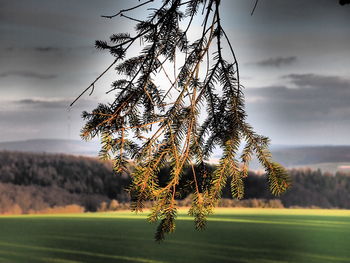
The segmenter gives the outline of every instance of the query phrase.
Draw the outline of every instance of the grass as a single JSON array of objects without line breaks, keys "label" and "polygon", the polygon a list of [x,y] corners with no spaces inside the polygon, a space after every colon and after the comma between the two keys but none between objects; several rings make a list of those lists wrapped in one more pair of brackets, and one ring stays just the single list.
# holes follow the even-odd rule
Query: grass
[{"label": "grass", "polygon": [[136,215],[127,212],[60,215],[0,216],[0,263],[18,262],[77,263],[85,262],[89,263],[98,262],[142,262],[146,263],[177,262],[181,263],[190,262],[241,262],[264,263],[293,262],[350,262],[350,210],[258,209],[218,209],[214,215],[209,220],[207,230],[200,232],[193,230],[193,220],[186,215],[185,211],[180,211],[176,232],[168,237],[166,241],[160,244],[153,241],[153,237],[155,226],[145,222],[146,214]]}]

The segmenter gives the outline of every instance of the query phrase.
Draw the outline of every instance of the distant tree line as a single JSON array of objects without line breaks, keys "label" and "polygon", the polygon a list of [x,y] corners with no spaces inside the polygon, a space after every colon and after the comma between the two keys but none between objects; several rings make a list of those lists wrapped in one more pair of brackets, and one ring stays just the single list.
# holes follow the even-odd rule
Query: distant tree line
[{"label": "distant tree line", "polygon": [[[29,213],[37,211],[48,211],[55,207],[62,207],[73,204],[80,206],[86,211],[101,211],[123,209],[127,209],[130,199],[127,190],[131,180],[127,174],[119,176],[114,175],[111,163],[92,158],[53,154],[46,154],[11,152],[0,152],[0,213]],[[218,205],[223,206],[274,207],[298,207],[345,208],[350,209],[350,176],[344,173],[331,174],[309,169],[289,170],[292,181],[292,188],[276,200],[276,196],[271,195],[268,190],[266,177],[250,171],[248,177],[244,181],[246,191],[244,199],[240,201],[231,198],[230,188],[223,189],[223,199]],[[192,169],[186,168],[181,178],[183,185],[186,185],[178,198],[179,205],[187,206],[191,203],[188,194],[193,186],[189,178],[193,178]],[[165,168],[161,170],[158,176],[161,184],[166,184],[165,178],[170,169]],[[202,186],[211,181],[204,177],[197,185]],[[209,170],[215,168],[209,166]],[[130,164],[129,169],[133,169]]]},{"label": "distant tree line", "polygon": [[103,162],[94,158],[73,156],[60,154],[47,154],[12,152],[5,152],[0,152],[0,182],[9,183],[26,186],[31,185],[36,185],[46,187],[56,187],[64,189],[70,193],[79,194],[92,194],[103,195],[111,199],[123,199],[127,198],[124,189],[130,184],[130,179],[127,175],[115,176],[112,171],[112,164],[109,162]]},{"label": "distant tree line", "polygon": [[94,158],[82,157],[59,154],[45,154],[14,152],[4,151],[0,153],[0,213],[4,213],[13,211],[13,213],[27,213],[35,211],[40,211],[54,207],[61,207],[72,204],[76,204],[82,207],[87,211],[97,211],[101,203],[110,200],[116,199],[122,202],[128,201],[129,199],[125,189],[130,183],[130,179],[127,175],[119,176],[115,176],[112,171],[112,167],[110,162],[102,162]]},{"label": "distant tree line", "polygon": [[[292,187],[279,197],[278,198],[284,207],[308,207],[335,208],[350,209],[350,174],[345,172],[337,172],[336,174],[324,173],[320,170],[313,170],[308,168],[300,169],[293,169],[289,170],[292,183]],[[243,200],[254,199],[264,200],[268,202],[270,200],[276,200],[276,196],[272,195],[268,189],[268,182],[266,176],[262,174],[250,171],[244,181],[245,187],[245,191]],[[187,168],[181,179],[188,188],[194,187],[187,178],[193,178],[193,174],[191,169]],[[223,190],[223,198],[228,199],[232,199],[232,195],[229,187],[230,183]],[[166,178],[165,176],[169,171],[169,169],[162,169],[159,176],[162,184],[162,178]],[[210,181],[203,180],[198,182],[200,186]],[[186,197],[186,187],[185,190],[182,194],[181,198]],[[214,170],[213,166],[208,168]]]},{"label": "distant tree line", "polygon": [[[323,173],[319,170],[303,169],[293,169],[289,171],[292,181],[292,187],[284,194],[279,197],[279,198],[285,207],[292,207],[294,206],[307,207],[333,208],[350,209],[350,177],[348,173],[339,172],[334,175],[329,173]],[[271,195],[266,189],[264,185],[266,182],[265,178],[252,173],[251,175],[246,178],[246,189],[247,189],[245,198],[249,199],[250,198],[275,199],[276,197]]]},{"label": "distant tree line", "polygon": [[[101,202],[109,200],[104,195],[86,194],[74,194],[69,192],[62,188],[49,186],[45,187],[37,185],[17,185],[10,183],[0,183],[0,214],[15,214],[32,213],[48,211],[54,211],[51,209],[61,210],[70,205],[74,204],[83,211],[96,211],[100,205]],[[67,212],[73,212],[69,206]]]}]

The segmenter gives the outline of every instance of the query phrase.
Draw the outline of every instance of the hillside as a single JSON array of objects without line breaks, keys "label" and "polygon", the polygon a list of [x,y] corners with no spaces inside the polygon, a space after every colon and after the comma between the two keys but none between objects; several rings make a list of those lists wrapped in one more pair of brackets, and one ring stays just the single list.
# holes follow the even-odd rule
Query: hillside
[{"label": "hillside", "polygon": [[[330,172],[334,173],[338,171],[350,171],[347,167],[350,166],[350,146],[342,145],[344,146],[272,146],[271,149],[273,160],[279,163],[288,168],[311,168],[315,170],[320,169],[324,172]],[[254,170],[258,170],[262,168],[256,158],[254,158],[251,163],[250,168]]]},{"label": "hillside", "polygon": [[[11,211],[20,211],[24,213],[46,210],[56,206],[65,206],[75,204],[80,206],[87,211],[95,211],[104,206],[117,203],[129,202],[129,196],[125,189],[130,185],[130,178],[126,175],[115,175],[112,170],[112,164],[108,162],[103,162],[94,158],[59,154],[14,152],[2,151],[0,155],[0,213],[11,213]],[[293,188],[280,197],[280,204],[286,207],[297,206],[309,207],[314,206],[326,208],[336,207],[341,208],[350,208],[350,175],[339,173],[335,175],[324,174],[320,171],[313,171],[309,169],[290,170]],[[267,179],[263,176],[251,172],[245,180],[245,202],[225,202],[229,205],[235,205],[264,206],[269,204],[269,200],[277,199],[268,192]],[[162,169],[159,174],[160,184],[166,182],[170,169]],[[181,179],[193,178],[192,169],[187,169]],[[227,186],[222,193],[225,198],[231,198],[230,190]],[[181,197],[186,197],[188,189],[184,188],[181,193]],[[186,184],[186,188],[194,186]],[[128,204],[122,207],[127,208]],[[248,200],[257,200],[252,202]]]},{"label": "hillside", "polygon": [[336,163],[345,162],[350,162],[350,146],[297,146],[293,147],[288,146],[284,147],[272,147],[272,153],[275,160],[281,163],[286,166],[290,167],[300,165],[305,165],[321,163],[331,163],[338,162]]},{"label": "hillside", "polygon": [[6,142],[0,142],[0,150],[27,152],[44,153],[56,153],[69,154],[91,156],[97,156],[99,149],[99,143],[94,141],[90,142],[79,140],[73,140],[51,139],[37,139],[33,140],[16,141]]},{"label": "hillside", "polygon": [[0,213],[7,209],[12,205],[18,204],[24,212],[31,210],[41,210],[49,207],[76,204],[83,206],[87,211],[94,211],[99,207],[101,202],[116,199],[120,201],[128,201],[128,196],[124,190],[130,184],[130,180],[126,175],[118,176],[113,174],[111,163],[99,161],[95,158],[58,154],[10,152],[4,151],[0,153]]},{"label": "hillside", "polygon": [[[343,145],[337,146],[304,146],[274,145],[271,147],[272,155],[274,160],[289,168],[304,167],[309,166],[315,169],[319,168],[323,171],[335,172],[340,169],[339,166],[345,167],[350,165],[350,146]],[[17,141],[9,142],[0,142],[0,150],[41,153],[57,153],[90,156],[97,156],[100,148],[99,141],[88,142],[76,140],[44,139],[38,139],[36,140]],[[256,170],[260,168],[257,160],[253,160],[251,164],[251,169]]]}]

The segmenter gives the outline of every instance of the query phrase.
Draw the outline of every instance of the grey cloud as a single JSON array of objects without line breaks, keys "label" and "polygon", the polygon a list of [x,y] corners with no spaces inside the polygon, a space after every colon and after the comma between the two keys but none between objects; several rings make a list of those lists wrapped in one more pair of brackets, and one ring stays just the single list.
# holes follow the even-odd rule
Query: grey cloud
[{"label": "grey cloud", "polygon": [[83,119],[81,117],[82,110],[91,110],[96,103],[96,101],[87,99],[82,99],[73,107],[69,108],[69,105],[74,98],[65,97],[53,98],[37,97],[39,98],[28,98],[16,100],[2,100],[0,104],[0,128],[1,140],[11,141],[11,140],[40,138],[62,138],[79,139],[80,135],[80,130],[84,123]]},{"label": "grey cloud", "polygon": [[5,46],[4,51],[9,52],[11,52],[15,51],[15,47],[11,46],[7,47],[6,48]]},{"label": "grey cloud", "polygon": [[339,88],[343,89],[345,88],[349,88],[350,84],[350,80],[337,76],[318,75],[316,74],[291,74],[283,76],[284,79],[288,79],[289,80],[294,84],[299,87],[304,87],[325,88]]},{"label": "grey cloud", "polygon": [[[274,0],[265,1],[259,6],[254,15],[259,19],[261,19],[265,22],[288,21],[289,24],[295,24],[294,18],[307,27],[309,23],[317,21],[322,25],[327,25],[327,23],[337,21],[341,21],[343,22],[348,21],[348,9],[338,5],[338,1],[330,0],[307,0],[309,1],[302,0],[286,1]],[[346,22],[342,25],[342,27],[346,28]],[[251,1],[243,1],[248,3]]]},{"label": "grey cloud", "polygon": [[61,50],[62,49],[55,47],[48,46],[44,47],[38,47],[34,48],[35,51],[40,52],[45,52],[43,53],[50,52],[56,52]]},{"label": "grey cloud", "polygon": [[22,99],[24,100],[19,100],[14,102],[15,104],[26,107],[30,107],[49,108],[68,108],[69,104],[69,101],[67,100],[47,100],[29,99]]},{"label": "grey cloud", "polygon": [[[61,46],[39,46],[31,48],[30,47],[30,51],[34,50],[36,52],[43,54],[53,54],[57,55],[61,57],[66,56],[70,58],[72,54],[79,54],[79,52],[83,52],[84,54],[89,53],[93,53],[100,50],[96,49],[94,45],[78,45],[76,46],[69,47]],[[26,51],[26,48],[21,48],[23,49],[18,49],[18,51],[23,50],[21,51]]]},{"label": "grey cloud", "polygon": [[257,65],[265,67],[276,67],[287,66],[293,64],[297,61],[297,57],[295,56],[292,56],[288,57],[280,57],[270,58],[257,62]]},{"label": "grey cloud", "polygon": [[35,79],[46,80],[53,79],[58,77],[58,75],[54,74],[46,74],[29,71],[9,71],[1,73],[0,74],[0,78],[11,77],[18,77],[31,78]]},{"label": "grey cloud", "polygon": [[93,52],[98,51],[94,46],[93,44],[89,45],[77,45],[69,47],[65,46],[49,46],[51,45],[43,46],[21,47],[9,46],[1,48],[0,49],[0,55],[3,54],[14,53],[14,56],[15,55],[27,58],[37,57],[41,55],[50,54],[57,55],[61,57],[63,56],[67,56],[71,57],[72,52],[75,52],[72,54],[77,54],[83,52],[84,52],[84,54]]},{"label": "grey cloud", "polygon": [[0,104],[0,128],[1,140],[16,140],[19,138],[25,139],[40,138],[72,138],[77,139],[79,138],[80,130],[84,123],[83,119],[81,117],[82,110],[91,110],[97,102],[92,99],[82,99],[73,107],[69,108],[69,104],[73,101],[74,98],[64,97],[53,98],[39,97],[37,98],[28,98],[16,100],[2,100]]},{"label": "grey cloud", "polygon": [[264,115],[271,117],[271,121],[286,123],[291,122],[309,124],[314,122],[341,123],[350,121],[350,80],[342,78],[338,76],[325,76],[314,74],[291,74],[283,78],[294,84],[294,87],[286,86],[280,86],[246,89],[246,95],[248,108],[256,115],[266,114]]},{"label": "grey cloud", "polygon": [[[48,99],[43,98],[35,99],[28,98],[26,99],[12,101],[12,103],[18,106],[23,107],[28,107],[38,109],[66,109],[70,109],[69,106],[73,100],[73,98]],[[94,104],[94,101],[85,99],[81,99],[77,105],[75,105],[74,109],[89,108]]]},{"label": "grey cloud", "polygon": [[83,121],[81,117],[81,110],[69,111],[57,108],[58,109],[42,110],[12,110],[0,111],[0,128],[1,140],[11,141],[12,140],[18,140],[18,138],[24,139],[41,138],[70,138],[79,139],[79,131],[83,125]]},{"label": "grey cloud", "polygon": [[[118,10],[129,5],[128,1],[119,1],[107,0],[102,3],[91,0],[83,0],[71,1],[67,0],[53,1],[23,0],[19,0],[15,1],[6,1],[5,5],[0,8],[0,23],[12,26],[25,27],[29,30],[48,30],[60,34],[69,34],[74,37],[78,36],[91,36],[95,30],[99,31],[104,29],[106,26],[105,20],[100,17],[101,14],[105,13],[109,10]],[[44,33],[47,37],[48,33],[44,32]]]},{"label": "grey cloud", "polygon": [[[13,101],[13,103],[19,106],[37,108],[55,109],[60,108],[64,108],[69,109],[69,105],[72,103],[73,99],[47,99],[42,98],[38,99],[25,99]],[[91,106],[93,103],[93,101],[84,99],[81,99],[75,108],[83,108]]]}]

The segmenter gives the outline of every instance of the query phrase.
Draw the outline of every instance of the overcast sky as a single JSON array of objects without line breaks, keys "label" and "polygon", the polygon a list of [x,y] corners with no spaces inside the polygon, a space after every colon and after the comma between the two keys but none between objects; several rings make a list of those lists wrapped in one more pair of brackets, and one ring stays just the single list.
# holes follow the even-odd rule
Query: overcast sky
[{"label": "overcast sky", "polygon": [[[249,122],[261,133],[271,138],[273,144],[350,144],[350,37],[350,6],[340,6],[336,0],[260,0],[254,15],[249,16],[255,0],[222,0],[223,22],[238,57],[245,93]],[[138,1],[94,0],[0,0],[0,141],[22,140],[37,138],[46,138],[79,139],[79,132],[83,123],[80,118],[81,111],[92,109],[99,101],[107,101],[108,97],[104,94],[113,79],[117,77],[113,71],[97,84],[94,95],[84,97],[69,111],[67,105],[113,60],[109,55],[94,49],[94,41],[98,39],[105,40],[113,33],[127,31],[132,25],[120,18],[104,19],[100,15],[111,14],[130,5],[138,4]],[[133,16],[144,15],[144,11]]]}]

